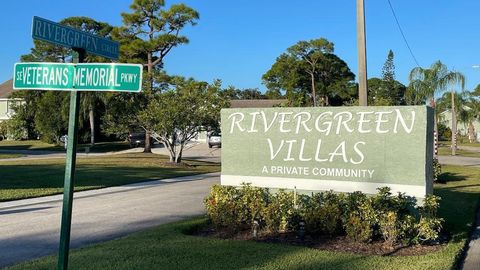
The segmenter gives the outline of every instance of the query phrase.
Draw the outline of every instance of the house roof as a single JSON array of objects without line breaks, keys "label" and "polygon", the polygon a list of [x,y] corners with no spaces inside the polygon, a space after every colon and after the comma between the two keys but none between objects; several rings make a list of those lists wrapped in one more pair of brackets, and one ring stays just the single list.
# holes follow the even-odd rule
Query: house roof
[{"label": "house roof", "polygon": [[12,94],[13,90],[13,83],[12,79],[9,80],[1,84],[0,85],[0,98],[7,98]]},{"label": "house roof", "polygon": [[254,99],[250,100],[231,100],[230,103],[230,108],[266,108],[273,107],[287,101],[286,99]]}]

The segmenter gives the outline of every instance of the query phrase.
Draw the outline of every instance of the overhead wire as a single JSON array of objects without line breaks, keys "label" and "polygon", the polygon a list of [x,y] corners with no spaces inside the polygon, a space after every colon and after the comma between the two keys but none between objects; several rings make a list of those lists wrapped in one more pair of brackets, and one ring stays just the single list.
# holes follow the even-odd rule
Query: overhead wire
[{"label": "overhead wire", "polygon": [[398,28],[408,49],[413,59],[418,67],[420,67],[420,65],[411,48],[408,42],[400,24],[395,11],[392,5],[390,0],[387,0],[388,3],[390,8],[393,15]]}]

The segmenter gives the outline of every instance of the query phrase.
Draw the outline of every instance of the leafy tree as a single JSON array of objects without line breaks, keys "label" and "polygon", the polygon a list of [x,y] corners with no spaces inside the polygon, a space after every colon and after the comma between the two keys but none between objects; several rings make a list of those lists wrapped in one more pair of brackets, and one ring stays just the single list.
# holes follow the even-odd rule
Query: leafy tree
[{"label": "leafy tree", "polygon": [[[66,134],[68,125],[68,105],[69,95],[65,92],[61,92],[47,91],[38,102],[37,107],[37,113],[35,116],[35,125],[41,136],[42,140],[51,143],[59,144],[59,140],[62,135]],[[52,106],[52,104],[56,104],[56,106]]]},{"label": "leafy tree", "polygon": [[268,99],[282,99],[284,98],[281,92],[277,89],[268,89],[265,93],[265,97]]},{"label": "leafy tree", "polygon": [[[134,0],[130,7],[132,13],[122,13],[124,26],[115,30],[114,34],[122,43],[121,49],[123,58],[128,61],[144,64],[147,68],[147,74],[143,76],[146,83],[142,94],[137,95],[140,100],[141,108],[147,108],[149,102],[156,95],[152,92],[157,88],[156,85],[158,76],[154,73],[163,67],[163,58],[175,47],[179,45],[188,43],[188,38],[182,35],[181,32],[186,25],[195,25],[199,17],[198,12],[183,4],[177,4],[173,5],[168,9],[163,9],[165,2],[164,0]],[[153,131],[145,127],[149,124],[141,121],[143,118],[136,117],[138,124],[146,129],[145,146],[144,152],[151,152],[150,143],[150,137]],[[146,113],[141,111],[138,114]]]},{"label": "leafy tree", "polygon": [[220,81],[216,81],[212,84],[208,84],[204,82],[198,82],[191,79],[186,80],[178,77],[172,80],[172,84],[173,88],[167,90],[157,96],[140,115],[140,120],[157,133],[160,140],[168,150],[170,155],[170,162],[180,163],[182,159],[182,154],[186,143],[190,140],[195,137],[202,126],[217,126],[220,120],[220,109],[227,106],[228,101],[222,97],[220,89]]},{"label": "leafy tree", "polygon": [[237,100],[242,98],[240,98],[240,94],[241,90],[238,89],[233,86],[228,86],[227,88],[222,90],[220,94],[226,99],[233,100]]},{"label": "leafy tree", "polygon": [[266,97],[256,88],[254,89],[248,88],[247,89],[241,90],[239,94],[240,99],[263,99]]},{"label": "leafy tree", "polygon": [[385,81],[384,79],[376,78],[369,78],[368,81],[368,104],[376,106],[383,106],[404,105],[406,104],[405,97],[406,87],[401,83],[395,80],[391,84],[394,88],[389,88],[390,83]]},{"label": "leafy tree", "polygon": [[[286,97],[292,106],[300,106],[311,105],[316,106],[318,102],[322,105],[328,105],[332,104],[329,100],[347,96],[346,101],[350,99],[349,89],[337,86],[349,84],[355,77],[344,61],[334,54],[334,44],[323,38],[307,41],[301,41],[287,49],[287,52],[280,55],[270,69],[262,76],[263,82],[271,92],[278,93],[285,92]],[[335,105],[341,105],[343,102]]]}]

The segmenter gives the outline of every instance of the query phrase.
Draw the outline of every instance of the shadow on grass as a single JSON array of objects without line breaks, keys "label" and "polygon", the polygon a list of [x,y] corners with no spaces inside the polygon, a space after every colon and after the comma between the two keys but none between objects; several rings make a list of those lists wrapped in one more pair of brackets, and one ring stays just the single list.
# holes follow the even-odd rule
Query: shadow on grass
[{"label": "shadow on grass", "polygon": [[[186,176],[218,171],[218,164],[194,162],[189,162],[190,166],[172,166],[167,163],[165,159],[158,156],[150,155],[140,155],[135,157],[130,155],[128,156],[110,158],[110,160],[104,160],[107,158],[83,159],[77,164],[75,184],[75,190],[83,190],[123,185],[154,180]],[[64,185],[64,161],[54,160],[40,161],[36,164],[19,164],[18,162],[7,164],[0,164],[0,201],[5,201],[30,197],[34,197],[57,194],[61,193]]]},{"label": "shadow on grass", "polygon": [[466,177],[463,175],[458,173],[444,172],[439,175],[438,180],[439,183],[445,183],[455,181],[461,181],[466,180]]}]

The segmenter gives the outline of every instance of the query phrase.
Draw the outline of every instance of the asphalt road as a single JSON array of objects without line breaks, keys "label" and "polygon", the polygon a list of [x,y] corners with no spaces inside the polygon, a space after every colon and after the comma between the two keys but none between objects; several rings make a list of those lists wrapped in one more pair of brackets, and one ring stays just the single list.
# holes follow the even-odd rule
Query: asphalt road
[{"label": "asphalt road", "polygon": [[[89,244],[108,240],[157,225],[179,220],[204,213],[203,199],[207,194],[211,185],[219,182],[219,172],[201,175],[161,180],[134,184],[130,185],[76,193],[74,201],[71,240],[71,247],[76,248]],[[30,259],[58,253],[58,249],[62,195],[0,203],[0,268]]]}]

